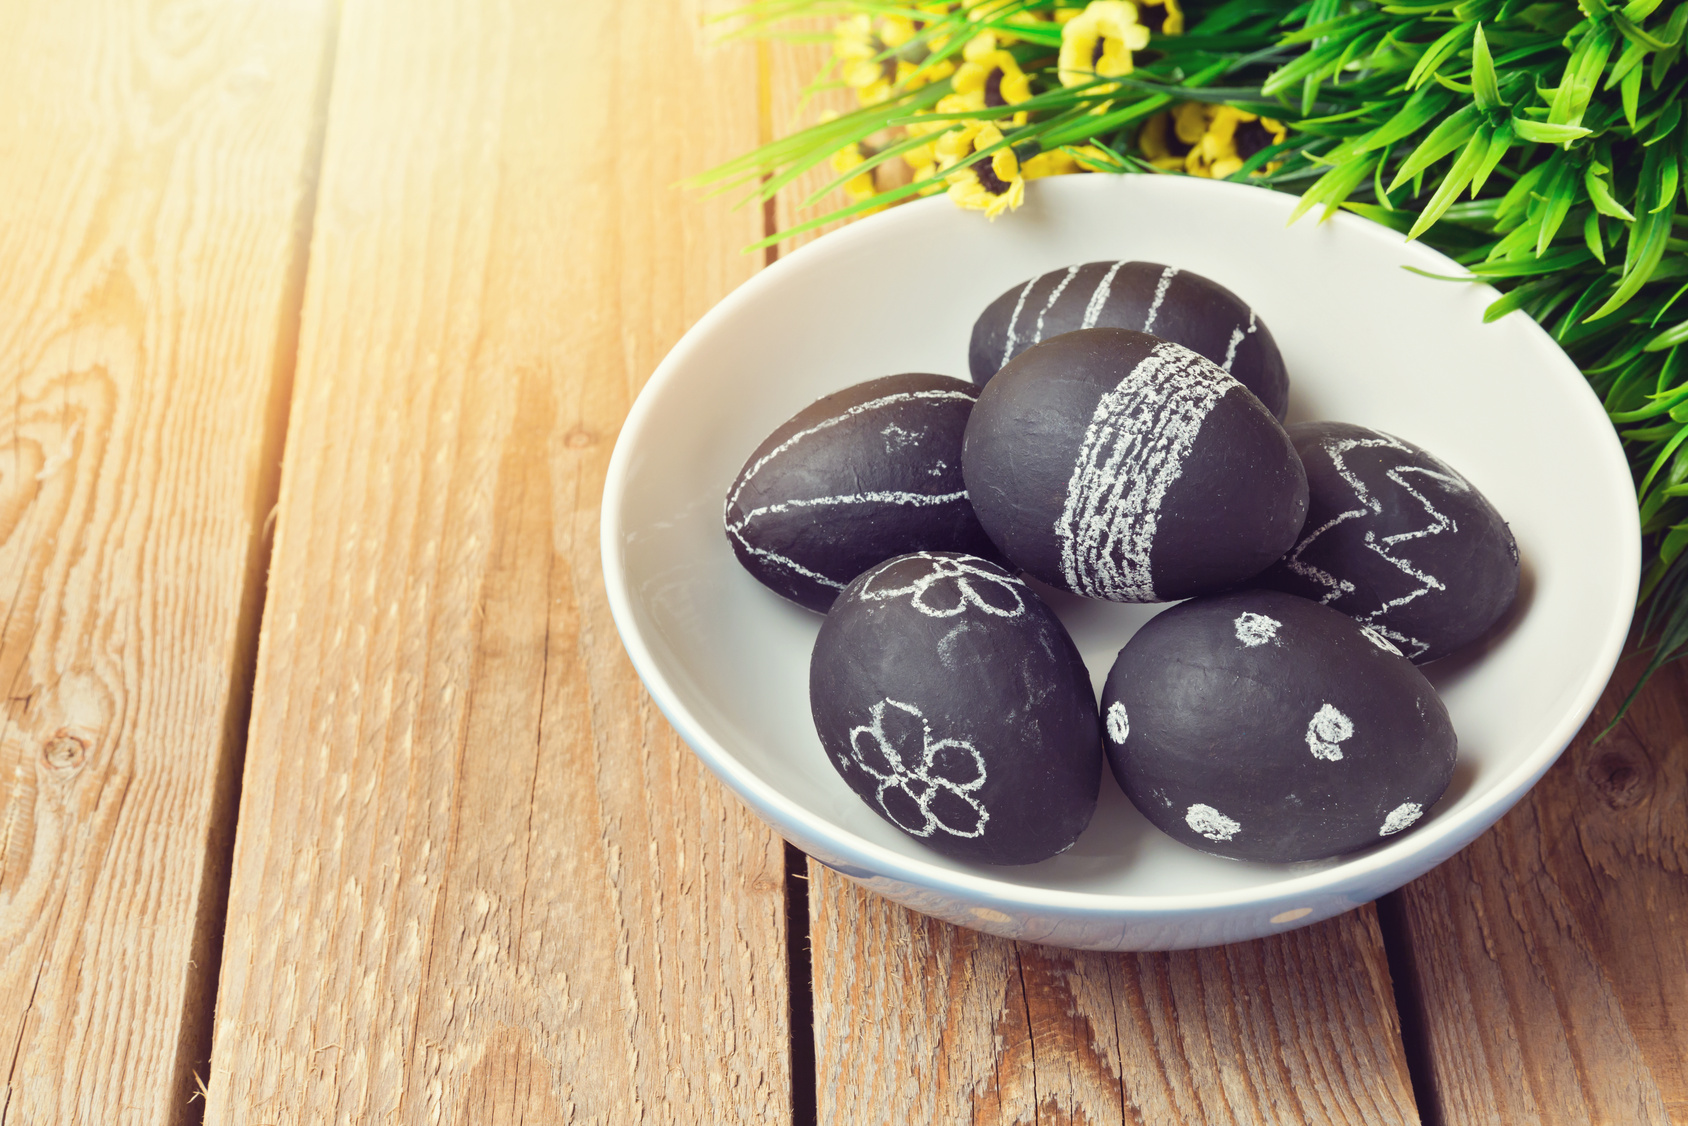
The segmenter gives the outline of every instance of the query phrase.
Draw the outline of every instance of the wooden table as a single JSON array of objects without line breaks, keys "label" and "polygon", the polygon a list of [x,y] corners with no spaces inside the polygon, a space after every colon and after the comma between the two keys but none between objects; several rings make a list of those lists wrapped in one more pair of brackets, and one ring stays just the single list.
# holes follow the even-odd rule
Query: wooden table
[{"label": "wooden table", "polygon": [[[611,444],[638,386],[688,325],[765,261],[739,252],[782,215],[679,192],[670,185],[787,127],[824,45],[714,45],[698,3],[605,0],[296,0],[287,4],[0,0],[0,498],[0,779],[0,994],[9,1054],[0,1123],[799,1123],[1656,1123],[1688,1121],[1688,676],[1662,675],[1611,739],[1580,738],[1529,799],[1464,854],[1374,908],[1260,942],[1192,953],[1106,956],[1019,945],[936,923],[875,898],[789,850],[698,767],[643,694],[612,629],[597,564],[597,504]],[[1635,670],[1626,665],[1592,724],[1602,724]]]}]

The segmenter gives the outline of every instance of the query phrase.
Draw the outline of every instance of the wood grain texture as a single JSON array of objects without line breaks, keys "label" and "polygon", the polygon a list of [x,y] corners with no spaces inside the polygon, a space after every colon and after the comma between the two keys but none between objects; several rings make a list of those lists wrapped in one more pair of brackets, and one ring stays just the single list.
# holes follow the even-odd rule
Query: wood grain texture
[{"label": "wood grain texture", "polygon": [[818,1095],[821,1123],[1129,1123],[1143,1126],[1332,1123],[1370,1126],[1418,1122],[1395,1014],[1389,972],[1372,908],[1269,939],[1201,951],[1126,955],[1071,951],[1012,942],[929,919],[889,902],[811,861],[811,902]]},{"label": "wood grain texture", "polygon": [[1411,957],[1408,994],[1416,1003],[1415,1040],[1434,1098],[1426,1119],[1449,1126],[1599,1124],[1634,1126],[1688,1122],[1688,671],[1682,663],[1664,669],[1611,736],[1595,744],[1641,664],[1633,658],[1621,668],[1588,726],[1525,800],[1471,847],[1395,896]]},{"label": "wood grain texture", "polygon": [[610,448],[635,391],[680,333],[757,265],[738,250],[759,235],[760,215],[673,191],[674,182],[756,142],[754,50],[711,49],[695,3],[371,0],[347,5],[338,52],[234,867],[207,1120],[218,1123],[782,1122],[790,1108],[782,845],[704,773],[652,707],[627,663],[606,607],[599,568],[597,510]]},{"label": "wood grain texture", "polygon": [[188,1102],[208,1064],[210,1007],[263,575],[263,523],[271,507],[293,357],[331,19],[327,3],[221,6],[0,2],[0,391],[0,939],[0,1123],[167,1123],[195,1116]]}]

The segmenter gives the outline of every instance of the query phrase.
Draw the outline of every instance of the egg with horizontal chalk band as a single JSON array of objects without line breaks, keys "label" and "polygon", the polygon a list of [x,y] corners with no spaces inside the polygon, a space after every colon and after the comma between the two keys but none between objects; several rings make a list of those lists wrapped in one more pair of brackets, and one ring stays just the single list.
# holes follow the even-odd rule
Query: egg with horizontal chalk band
[{"label": "egg with horizontal chalk band", "polygon": [[965,427],[979,390],[964,381],[940,375],[911,373],[871,380],[818,400],[775,430],[751,456],[729,489],[723,517],[727,536],[743,568],[773,591],[812,610],[825,612],[845,585],[866,569],[890,557],[921,549],[958,551],[994,557],[998,554],[972,512],[962,475],[961,448]]},{"label": "egg with horizontal chalk band", "polygon": [[982,557],[921,551],[884,562],[855,579],[837,599],[819,632],[811,658],[810,691],[813,720],[830,762],[846,782],[879,816],[936,851],[965,861],[1005,865],[1033,864],[1070,848],[1088,824],[1097,805],[1103,756],[1101,722],[1087,670],[1060,620],[1021,579]]},{"label": "egg with horizontal chalk band", "polygon": [[1254,576],[1290,548],[1303,524],[1307,501],[1305,476],[1284,429],[1252,394],[1218,366],[1185,347],[1131,329],[1095,328],[1065,334],[1031,348],[1014,359],[985,387],[968,423],[963,454],[964,476],[974,510],[991,539],[1014,564],[1046,582],[1080,594],[1121,602],[1167,601],[1229,588]]},{"label": "egg with horizontal chalk band", "polygon": [[983,386],[1008,362],[1028,348],[1066,332],[1097,327],[1122,328],[1146,332],[1187,347],[1220,366],[1248,387],[1280,421],[1287,410],[1288,380],[1285,365],[1271,334],[1257,314],[1231,291],[1198,274],[1158,263],[1115,261],[1070,266],[1039,275],[1009,289],[991,303],[975,323],[968,355],[973,380]]},{"label": "egg with horizontal chalk band", "polygon": [[1515,599],[1519,580],[1519,551],[1511,531],[1494,506],[1456,470],[1416,445],[1362,426],[1338,422],[1310,422],[1287,428],[1307,474],[1310,495],[1307,522],[1291,551],[1255,580],[1255,584],[1315,599],[1367,624],[1380,641],[1394,646],[1417,664],[1440,658],[1476,640],[1504,615]]},{"label": "egg with horizontal chalk band", "polygon": [[[1151,619],[1121,650],[1104,685],[1101,702],[1110,765],[1128,798],[1155,826],[1189,846],[1234,859],[1279,862],[1312,860],[1348,853],[1411,830],[1442,795],[1452,776],[1458,743],[1445,707],[1423,674],[1402,655],[1376,642],[1356,620],[1306,599],[1272,590],[1247,590],[1189,600]],[[1111,722],[1115,714],[1129,717],[1129,724]]]}]

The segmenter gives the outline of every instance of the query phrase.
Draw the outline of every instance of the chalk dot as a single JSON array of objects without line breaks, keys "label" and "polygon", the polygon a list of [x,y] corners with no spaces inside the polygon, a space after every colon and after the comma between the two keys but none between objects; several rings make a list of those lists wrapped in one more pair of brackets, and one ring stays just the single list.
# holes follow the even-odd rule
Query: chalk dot
[{"label": "chalk dot", "polygon": [[1256,647],[1273,641],[1282,623],[1264,615],[1251,612],[1244,612],[1237,617],[1234,624],[1236,636],[1246,647]]},{"label": "chalk dot", "polygon": [[1379,831],[1379,836],[1386,836],[1400,832],[1415,823],[1422,815],[1422,806],[1417,803],[1407,802],[1398,806],[1389,813]]},{"label": "chalk dot", "polygon": [[1209,805],[1198,803],[1190,806],[1185,819],[1190,828],[1205,838],[1215,841],[1229,841],[1241,828],[1240,823],[1224,815]]},{"label": "chalk dot", "polygon": [[1361,625],[1363,635],[1377,647],[1398,656],[1402,655],[1400,650],[1379,631],[1368,625]]},{"label": "chalk dot", "polygon": [[1343,753],[1338,745],[1354,735],[1354,728],[1350,719],[1329,703],[1325,703],[1311,719],[1305,737],[1307,743],[1314,757],[1328,761],[1337,761],[1343,759]]},{"label": "chalk dot", "polygon": [[1271,917],[1269,921],[1273,924],[1283,924],[1293,922],[1304,918],[1312,913],[1312,907],[1301,907],[1284,911]]},{"label": "chalk dot", "polygon": [[1115,744],[1124,745],[1129,735],[1130,727],[1127,713],[1122,703],[1116,701],[1110,705],[1107,714],[1106,726],[1109,737]]}]

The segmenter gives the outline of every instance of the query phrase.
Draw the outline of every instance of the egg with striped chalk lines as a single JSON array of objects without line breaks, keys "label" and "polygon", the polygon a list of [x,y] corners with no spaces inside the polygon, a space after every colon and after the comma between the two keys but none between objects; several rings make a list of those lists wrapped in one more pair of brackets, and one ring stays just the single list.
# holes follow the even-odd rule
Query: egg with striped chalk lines
[{"label": "egg with striped chalk lines", "polygon": [[1258,399],[1219,366],[1181,345],[1127,329],[1095,328],[1068,333],[1036,345],[1014,359],[986,385],[968,423],[963,453],[964,476],[974,510],[991,539],[1014,564],[1047,583],[1087,596],[1122,602],[1168,601],[1222,590],[1250,579],[1291,548],[1304,523],[1308,490],[1300,461],[1282,427]]},{"label": "egg with striped chalk lines", "polygon": [[1019,577],[983,558],[958,553],[920,552],[885,561],[854,580],[839,596],[818,633],[809,670],[813,721],[828,758],[845,782],[882,819],[941,854],[970,862],[1016,866],[1044,860],[1069,848],[1090,822],[1098,800],[1103,754],[1099,716],[1087,668],[1057,615]]},{"label": "egg with striped chalk lines", "polygon": [[1294,425],[1287,429],[1307,473],[1310,497],[1307,523],[1292,549],[1254,583],[1321,601],[1377,629],[1417,664],[1441,658],[1477,640],[1510,609],[1518,590],[1520,567],[1516,540],[1499,512],[1464,476],[1426,450],[1388,434],[1350,423],[1322,421]]},{"label": "egg with striped chalk lines", "polygon": [[961,443],[979,389],[964,381],[936,374],[906,373],[864,382],[818,400],[776,429],[753,453],[729,488],[724,515],[725,532],[742,567],[771,590],[807,608],[824,613],[845,585],[866,569],[893,556],[924,549],[998,556],[971,509],[961,472]]},{"label": "egg with striped chalk lines", "polygon": [[1315,860],[1348,853],[1392,838],[1418,824],[1444,792],[1452,776],[1458,743],[1446,709],[1425,676],[1380,633],[1326,606],[1274,590],[1248,590],[1186,601],[1149,621],[1121,650],[1104,685],[1101,702],[1110,765],[1127,797],[1152,824],[1192,848],[1236,859],[1275,862]]},{"label": "egg with striped chalk lines", "polygon": [[1198,274],[1153,262],[1118,261],[1088,263],[1050,271],[1012,287],[992,302],[974,324],[968,359],[973,380],[983,386],[1008,362],[1028,348],[1066,332],[1096,327],[1123,328],[1146,332],[1189,348],[1231,373],[1281,421],[1287,411],[1289,382],[1286,367],[1270,332],[1255,312],[1231,291]]}]

